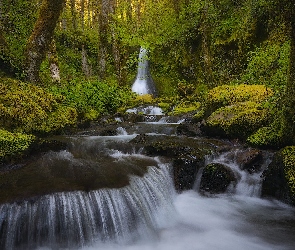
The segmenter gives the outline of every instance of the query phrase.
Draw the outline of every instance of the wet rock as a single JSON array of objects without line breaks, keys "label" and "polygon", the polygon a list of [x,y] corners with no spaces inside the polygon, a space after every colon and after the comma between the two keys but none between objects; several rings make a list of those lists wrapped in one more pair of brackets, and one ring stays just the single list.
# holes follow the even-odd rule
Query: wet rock
[{"label": "wet rock", "polygon": [[194,138],[170,136],[164,136],[162,135],[158,136],[140,135],[129,142],[134,144],[138,147],[143,149],[143,153],[152,156],[163,156],[169,158],[173,163],[174,182],[177,191],[180,191],[192,189],[196,178],[197,173],[200,168],[204,166],[206,156],[218,151],[219,147],[226,148],[230,148],[230,143],[223,141],[218,141],[218,146],[216,146],[212,140],[205,138]]},{"label": "wet rock", "polygon": [[262,188],[262,197],[272,197],[293,205],[295,205],[295,146],[289,146],[282,149],[275,154],[273,159],[268,168],[264,171],[262,175],[263,179]]},{"label": "wet rock", "polygon": [[232,182],[235,182],[236,180],[235,176],[231,169],[224,165],[219,163],[211,163],[204,168],[201,179],[200,186],[200,191],[207,193],[215,194],[224,193]]},{"label": "wet rock", "polygon": [[258,172],[262,170],[261,169],[263,162],[263,158],[262,151],[255,149],[246,149],[248,150],[239,151],[237,152],[236,159],[237,163],[240,167],[242,170],[246,170],[250,173]]},{"label": "wet rock", "polygon": [[177,126],[177,135],[183,135],[191,137],[193,137],[201,134],[201,132],[200,128],[198,124],[188,123],[184,123]]}]

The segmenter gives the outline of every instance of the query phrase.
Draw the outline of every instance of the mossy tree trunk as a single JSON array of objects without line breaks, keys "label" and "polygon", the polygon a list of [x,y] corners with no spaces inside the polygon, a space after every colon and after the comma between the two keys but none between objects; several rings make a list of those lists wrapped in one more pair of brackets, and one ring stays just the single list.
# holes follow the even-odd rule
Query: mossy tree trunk
[{"label": "mossy tree trunk", "polygon": [[24,68],[27,79],[31,82],[36,83],[40,80],[39,76],[39,72],[41,64],[45,57],[52,40],[54,32],[57,22],[62,10],[66,0],[43,0],[40,10],[39,15],[36,22],[32,33],[26,45],[25,53],[25,57]]},{"label": "mossy tree trunk", "polygon": [[295,140],[295,4],[293,0],[289,5],[287,17],[287,22],[289,22],[290,26],[290,38],[291,44],[290,55],[289,74],[287,83],[286,87],[285,100],[284,99],[285,113],[284,113],[286,124],[286,130],[285,132],[288,144],[293,144],[294,146]]}]

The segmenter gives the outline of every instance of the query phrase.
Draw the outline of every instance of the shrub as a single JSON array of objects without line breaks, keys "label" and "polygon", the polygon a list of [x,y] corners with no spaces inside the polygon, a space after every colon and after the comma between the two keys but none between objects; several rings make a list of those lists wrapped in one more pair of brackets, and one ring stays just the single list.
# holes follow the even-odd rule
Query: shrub
[{"label": "shrub", "polygon": [[76,109],[80,115],[82,119],[88,119],[92,120],[103,114],[113,113],[117,111],[120,107],[128,105],[134,96],[130,89],[120,86],[115,83],[109,83],[109,84],[95,80],[81,81],[83,80],[75,80],[77,81],[72,81],[63,86],[59,87],[57,86],[51,87],[51,92],[57,95],[61,95],[65,97],[65,103],[69,106]]}]

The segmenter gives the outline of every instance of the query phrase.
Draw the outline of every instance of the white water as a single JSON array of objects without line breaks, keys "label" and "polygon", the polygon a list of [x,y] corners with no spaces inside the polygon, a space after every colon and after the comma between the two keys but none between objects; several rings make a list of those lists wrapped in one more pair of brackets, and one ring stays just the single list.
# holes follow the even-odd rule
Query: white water
[{"label": "white water", "polygon": [[126,114],[127,113],[142,114],[150,116],[152,115],[155,116],[160,115],[164,115],[164,113],[162,109],[158,107],[153,106],[149,106],[147,107],[140,107],[126,110]]},{"label": "white water", "polygon": [[266,250],[294,250],[295,242],[294,235],[295,231],[294,226],[295,218],[295,210],[283,204],[260,199],[256,198],[235,196],[229,197],[225,196],[217,198],[206,198],[199,195],[193,191],[189,191],[176,196],[174,203],[176,213],[168,225],[162,227],[159,231],[158,239],[151,241],[140,240],[134,243],[125,245],[119,244],[98,244],[91,247],[81,248],[84,250],[178,250]]},{"label": "white water", "polygon": [[140,95],[150,94],[153,95],[156,93],[153,81],[149,71],[149,64],[147,58],[147,50],[144,48],[140,48],[139,59],[138,66],[138,70],[137,74],[136,79],[132,86],[132,91]]},{"label": "white water", "polygon": [[[240,178],[238,184],[227,194],[211,198],[200,196],[197,191],[188,191],[181,194],[175,194],[168,164],[164,164],[157,158],[152,158],[156,163],[143,178],[132,176],[130,186],[119,189],[103,189],[98,191],[62,193],[44,196],[36,201],[26,201],[18,203],[0,205],[1,246],[8,250],[15,250],[15,242],[30,242],[28,249],[36,249],[35,245],[42,246],[38,250],[60,249],[101,250],[272,250],[295,250],[295,209],[279,202],[260,199],[259,194],[261,181],[259,177],[260,173],[250,174],[240,169],[235,159],[225,153],[215,157],[208,157],[207,163],[220,162],[231,168]],[[135,136],[126,136],[123,129],[122,135],[113,137],[101,137],[97,136],[73,138],[76,149],[73,153],[62,151],[56,154],[74,164],[77,160],[74,155],[84,154],[95,149],[99,151],[103,149],[107,151],[108,156],[118,161],[130,161],[135,160],[140,163],[140,159],[145,159],[150,157],[132,153],[123,153],[117,149],[105,149],[112,140],[117,144],[130,140]],[[59,245],[59,240],[65,244]],[[99,153],[97,159],[102,158]],[[94,158],[89,154],[89,158]]]},{"label": "white water", "polygon": [[271,250],[295,250],[295,209],[277,201],[271,201],[262,199],[258,197],[261,184],[257,177],[260,173],[249,174],[248,172],[240,169],[235,159],[230,160],[229,153],[225,153],[215,157],[208,157],[207,164],[214,162],[218,162],[226,165],[232,169],[235,173],[240,175],[240,181],[234,190],[231,190],[231,194],[225,194],[210,198],[199,195],[197,191],[189,191],[176,195],[173,204],[175,213],[168,223],[160,224],[158,231],[158,237],[152,241],[139,240],[128,244],[100,243],[90,247],[83,248],[80,250],[187,250]]}]

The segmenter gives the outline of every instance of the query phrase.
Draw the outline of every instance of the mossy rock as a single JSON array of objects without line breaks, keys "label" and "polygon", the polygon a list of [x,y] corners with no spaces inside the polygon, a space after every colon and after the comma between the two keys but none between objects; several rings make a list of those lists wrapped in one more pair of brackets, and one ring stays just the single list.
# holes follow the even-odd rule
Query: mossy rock
[{"label": "mossy rock", "polygon": [[77,121],[77,113],[75,109],[63,106],[62,104],[63,100],[63,96],[55,96],[47,92],[43,89],[35,85],[23,83],[23,82],[8,78],[0,79],[0,126],[10,131],[29,133],[46,133],[64,128],[69,125],[74,125]]},{"label": "mossy rock", "polygon": [[236,182],[236,178],[235,178],[234,174],[230,168],[222,164],[218,163],[211,163],[204,168],[201,179],[200,186],[200,191],[206,193],[217,194],[226,192],[226,191],[231,183]]},{"label": "mossy rock", "polygon": [[295,146],[287,146],[276,153],[271,163],[267,169],[263,173],[262,196],[273,197],[293,205],[295,205]]},{"label": "mossy rock", "polygon": [[8,131],[1,129],[0,130],[0,163],[1,163],[10,159],[13,157],[17,157],[21,155],[24,151],[26,151],[35,140],[35,138],[33,135],[29,135],[20,133],[12,133]]},{"label": "mossy rock", "polygon": [[259,103],[263,102],[273,95],[272,89],[267,87],[263,85],[251,85],[242,84],[238,85],[223,85],[216,87],[209,91],[207,96],[206,103],[206,112],[207,116],[219,108],[226,106],[232,105],[237,103],[249,101]]},{"label": "mossy rock", "polygon": [[206,124],[202,128],[203,131],[210,135],[217,136],[225,136],[233,138],[238,138],[245,139],[251,134],[267,123],[268,119],[267,110],[262,108],[259,104],[252,102],[244,102],[233,105],[221,108],[220,108],[211,114],[206,121]]}]

